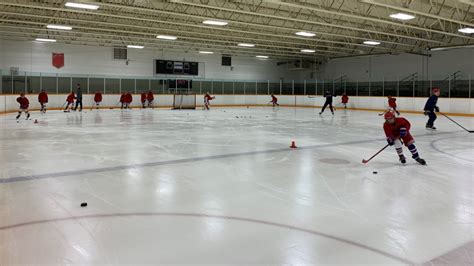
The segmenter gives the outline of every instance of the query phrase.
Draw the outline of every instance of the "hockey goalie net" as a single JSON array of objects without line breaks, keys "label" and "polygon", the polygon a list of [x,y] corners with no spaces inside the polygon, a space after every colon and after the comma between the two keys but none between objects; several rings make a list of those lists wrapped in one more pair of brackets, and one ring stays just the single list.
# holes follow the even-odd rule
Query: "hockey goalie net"
[{"label": "hockey goalie net", "polygon": [[189,93],[185,94],[179,93],[178,94],[174,94],[173,109],[196,109],[196,94]]}]

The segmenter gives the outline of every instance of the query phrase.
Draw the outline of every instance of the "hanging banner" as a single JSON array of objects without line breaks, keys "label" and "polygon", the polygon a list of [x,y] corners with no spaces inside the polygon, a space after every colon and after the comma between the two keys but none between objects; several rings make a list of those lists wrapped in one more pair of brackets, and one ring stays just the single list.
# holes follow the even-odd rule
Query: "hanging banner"
[{"label": "hanging banner", "polygon": [[64,65],[64,53],[52,53],[52,65],[58,69],[63,67]]}]

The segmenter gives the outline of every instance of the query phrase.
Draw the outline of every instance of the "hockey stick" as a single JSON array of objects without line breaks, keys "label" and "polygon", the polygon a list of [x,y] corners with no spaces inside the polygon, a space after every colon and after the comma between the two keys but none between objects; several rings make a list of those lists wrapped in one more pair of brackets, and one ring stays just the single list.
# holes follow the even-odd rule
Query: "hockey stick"
[{"label": "hockey stick", "polygon": [[474,130],[469,130],[464,127],[449,117],[443,113],[439,112],[442,115],[457,125],[466,131],[470,133],[474,133]]},{"label": "hockey stick", "polygon": [[390,145],[388,144],[386,145],[371,157],[367,160],[363,159],[362,162],[362,163],[366,164],[367,163],[372,159],[375,157]]}]

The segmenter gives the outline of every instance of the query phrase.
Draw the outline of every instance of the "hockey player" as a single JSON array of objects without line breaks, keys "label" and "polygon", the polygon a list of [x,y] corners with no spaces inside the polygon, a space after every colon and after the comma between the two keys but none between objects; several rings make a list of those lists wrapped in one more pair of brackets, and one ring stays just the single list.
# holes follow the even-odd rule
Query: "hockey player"
[{"label": "hockey player", "polygon": [[146,108],[147,96],[148,96],[147,92],[143,91],[141,94],[141,98],[142,108]]},{"label": "hockey player", "polygon": [[388,98],[388,102],[389,110],[393,110],[398,115],[400,115],[399,111],[397,109],[396,98],[393,97],[389,95],[387,98]]},{"label": "hockey player", "polygon": [[329,105],[329,107],[331,111],[332,115],[334,115],[334,111],[332,103],[334,95],[333,97],[333,95],[330,91],[326,91],[325,95],[323,96],[327,99],[326,100],[324,104],[322,109],[319,114],[320,115],[324,112],[325,108]]},{"label": "hockey player", "polygon": [[412,155],[412,158],[422,165],[426,165],[425,160],[420,158],[416,147],[414,143],[414,139],[410,133],[410,125],[409,121],[402,117],[396,117],[394,111],[389,111],[384,114],[385,122],[383,126],[387,139],[388,144],[392,146],[394,145],[400,161],[403,164],[407,163],[404,154],[403,156],[402,140],[405,145],[410,151]]},{"label": "hockey player", "polygon": [[97,89],[94,95],[94,101],[96,105],[96,109],[99,109],[99,104],[101,103],[102,99],[102,93],[98,90]]},{"label": "hockey player", "polygon": [[64,112],[70,112],[70,108],[74,105],[74,99],[76,99],[74,92],[73,91],[69,94],[68,95],[66,100],[67,104],[64,110]]},{"label": "hockey player", "polygon": [[436,130],[436,127],[434,127],[434,121],[435,121],[437,117],[434,111],[439,112],[439,107],[436,105],[437,103],[438,98],[440,94],[440,88],[436,87],[432,89],[433,94],[429,97],[425,105],[424,110],[424,114],[429,116],[429,118],[426,124],[426,129],[429,129]]},{"label": "hockey player", "polygon": [[82,100],[82,91],[81,86],[82,85],[78,84],[76,86],[76,103],[74,109],[73,107],[73,111],[76,111],[79,105],[80,105],[79,113],[80,112],[81,112],[83,107]]},{"label": "hockey player", "polygon": [[204,105],[206,110],[209,110],[210,100],[216,99],[214,98],[216,97],[211,97],[209,93],[210,92],[206,92],[206,93],[204,97]]},{"label": "hockey player", "polygon": [[130,105],[133,99],[131,93],[127,91],[124,98],[125,104],[125,109],[130,109]]},{"label": "hockey player", "polygon": [[341,99],[341,103],[344,107],[344,109],[347,109],[347,105],[349,98],[346,94],[347,93],[343,93]]},{"label": "hockey player", "polygon": [[147,96],[148,106],[149,108],[153,108],[154,96],[152,90],[149,90]]},{"label": "hockey player", "polygon": [[19,109],[18,114],[16,117],[16,119],[19,119],[23,111],[26,115],[26,119],[29,119],[30,115],[28,110],[29,106],[29,100],[26,98],[24,93],[22,93],[21,92],[20,97],[19,96],[16,100],[20,105]]},{"label": "hockey player", "polygon": [[274,96],[274,94],[271,94],[271,102],[273,106],[273,107],[278,106],[279,106],[277,97]]},{"label": "hockey player", "polygon": [[124,108],[126,104],[125,103],[125,94],[126,96],[125,92],[123,92],[120,97],[121,109],[125,109]]},{"label": "hockey player", "polygon": [[46,111],[46,103],[48,103],[48,96],[45,90],[44,89],[39,93],[38,98],[38,102],[40,103],[41,107],[40,112],[45,113]]}]

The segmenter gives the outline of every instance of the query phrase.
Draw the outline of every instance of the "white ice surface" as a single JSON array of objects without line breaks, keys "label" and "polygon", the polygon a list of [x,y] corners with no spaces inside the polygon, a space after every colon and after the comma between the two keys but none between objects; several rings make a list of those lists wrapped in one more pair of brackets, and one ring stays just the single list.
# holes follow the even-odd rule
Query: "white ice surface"
[{"label": "white ice surface", "polygon": [[[374,112],[337,110],[334,118],[328,111],[321,117],[317,115],[318,109],[270,108],[215,108],[210,111],[196,110],[102,110],[68,114],[52,111],[45,114],[33,113],[31,121],[16,122],[13,114],[0,116],[0,265],[21,263],[46,264],[190,263],[275,264],[403,264],[429,261],[474,239],[474,137],[443,117],[436,120],[437,132],[427,131],[424,127],[426,116],[408,114],[418,150],[429,166],[422,166],[413,161],[406,147],[407,165],[401,165],[392,146],[366,165],[360,163],[386,144],[382,128],[383,119]],[[474,129],[474,118],[452,117],[467,128]],[[288,148],[292,140],[296,141],[297,149]],[[80,208],[80,202],[88,202],[88,208]]]}]

